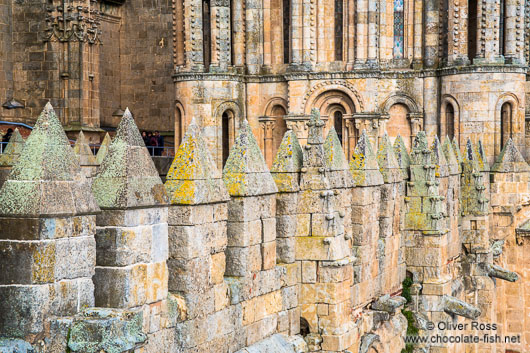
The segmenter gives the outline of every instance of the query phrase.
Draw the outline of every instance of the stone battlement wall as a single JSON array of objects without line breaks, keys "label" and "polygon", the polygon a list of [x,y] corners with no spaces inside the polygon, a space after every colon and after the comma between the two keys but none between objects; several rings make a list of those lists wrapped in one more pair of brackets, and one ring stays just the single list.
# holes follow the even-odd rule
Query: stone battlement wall
[{"label": "stone battlement wall", "polygon": [[[52,107],[48,103],[26,142],[16,131],[0,163],[0,351],[5,352],[373,352],[476,352],[527,351],[530,347],[529,297],[526,270],[530,212],[529,167],[510,139],[494,165],[489,167],[481,143],[468,142],[462,152],[454,141],[436,139],[429,146],[425,132],[417,133],[410,154],[399,136],[393,146],[385,134],[375,147],[363,131],[348,162],[334,128],[324,137],[324,124],[317,109],[310,114],[307,142],[302,146],[293,131],[287,131],[269,170],[248,122],[242,121],[223,172],[219,171],[199,126],[191,121],[163,185],[129,111],[125,112],[112,143],[108,137],[94,158],[82,133],[72,150]],[[405,346],[404,335],[447,336],[452,332],[428,328],[428,322],[468,323],[472,320],[499,325],[493,335],[520,335],[520,341],[508,344],[477,343],[469,345],[435,342]],[[465,334],[484,334],[468,325]]]}]

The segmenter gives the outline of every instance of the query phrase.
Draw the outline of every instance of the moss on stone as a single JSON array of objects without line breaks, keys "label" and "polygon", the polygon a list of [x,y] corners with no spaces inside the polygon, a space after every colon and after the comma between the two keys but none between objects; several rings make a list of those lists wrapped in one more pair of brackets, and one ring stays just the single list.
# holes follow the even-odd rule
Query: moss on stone
[{"label": "moss on stone", "polygon": [[274,160],[271,169],[271,173],[278,189],[281,192],[294,192],[299,190],[299,174],[301,170],[303,162],[303,152],[295,133],[291,129],[285,133]]}]

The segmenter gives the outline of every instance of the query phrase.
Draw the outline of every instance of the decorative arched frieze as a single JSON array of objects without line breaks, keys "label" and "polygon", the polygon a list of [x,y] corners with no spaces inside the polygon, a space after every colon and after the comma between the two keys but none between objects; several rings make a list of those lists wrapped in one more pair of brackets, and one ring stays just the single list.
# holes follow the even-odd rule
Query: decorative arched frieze
[{"label": "decorative arched frieze", "polygon": [[422,114],[422,113],[414,99],[405,93],[403,92],[397,92],[388,97],[381,106],[380,111],[383,114],[387,114],[392,106],[396,104],[402,104],[408,107],[410,113],[415,114]]},{"label": "decorative arched frieze", "polygon": [[346,94],[350,98],[353,103],[355,107],[355,111],[359,112],[364,110],[364,107],[362,97],[352,84],[342,80],[329,80],[320,82],[313,86],[306,94],[302,102],[304,109],[305,114],[309,115],[313,107],[313,102],[323,93],[329,91],[340,91]]},{"label": "decorative arched frieze", "polygon": [[288,105],[287,101],[283,98],[279,97],[274,97],[267,102],[263,111],[264,111],[264,116],[272,116],[273,112],[272,113],[274,106],[279,106],[283,107],[286,112],[288,112]]}]

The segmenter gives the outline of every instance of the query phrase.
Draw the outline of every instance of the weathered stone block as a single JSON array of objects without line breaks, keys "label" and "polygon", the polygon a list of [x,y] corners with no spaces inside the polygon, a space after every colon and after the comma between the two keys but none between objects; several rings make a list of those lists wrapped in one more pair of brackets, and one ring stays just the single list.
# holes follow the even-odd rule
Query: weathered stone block
[{"label": "weathered stone block", "polygon": [[262,242],[265,243],[273,241],[276,239],[276,218],[268,218],[266,219],[262,219]]},{"label": "weathered stone block", "polygon": [[261,247],[259,244],[248,247],[227,247],[226,254],[227,261],[225,275],[230,276],[245,276],[253,272],[261,271],[262,263]]},{"label": "weathered stone block", "polygon": [[278,238],[276,241],[277,258],[278,262],[283,263],[293,263],[295,260],[295,239],[292,237],[288,238]]},{"label": "weathered stone block", "polygon": [[258,244],[262,242],[262,221],[258,219],[253,221],[245,222],[227,222],[227,242],[228,246],[244,247]]},{"label": "weathered stone block", "polygon": [[195,226],[169,226],[169,231],[168,236],[169,240],[169,257],[175,259],[183,260],[206,256],[209,252],[209,247],[207,243],[207,233],[204,225],[199,225]]},{"label": "weathered stone block", "polygon": [[167,296],[168,270],[165,261],[161,263],[139,264],[123,267],[97,267],[94,278],[96,305],[101,307],[124,308],[130,308],[162,300]]},{"label": "weathered stone block", "polygon": [[264,243],[259,246],[261,246],[261,250],[262,264],[261,269],[264,270],[272,269],[276,264],[276,244],[275,240],[270,242]]},{"label": "weathered stone block", "polygon": [[161,223],[168,223],[168,208],[164,207],[158,208],[147,208],[124,210],[106,210],[96,215],[96,222],[98,226],[133,227],[140,225],[145,225]]},{"label": "weathered stone block", "polygon": [[199,293],[210,286],[209,279],[212,277],[210,272],[212,267],[211,262],[212,260],[210,256],[204,256],[206,257],[194,258],[190,260],[174,259],[169,259],[167,263],[169,274],[169,282],[168,287],[170,291],[188,293]]}]

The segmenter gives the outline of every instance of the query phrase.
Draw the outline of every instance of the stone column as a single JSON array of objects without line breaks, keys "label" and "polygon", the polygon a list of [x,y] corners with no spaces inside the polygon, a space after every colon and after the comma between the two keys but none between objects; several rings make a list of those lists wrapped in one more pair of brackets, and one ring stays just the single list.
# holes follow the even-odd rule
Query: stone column
[{"label": "stone column", "polygon": [[524,26],[525,8],[522,0],[506,0],[506,18],[505,29],[506,33],[505,38],[506,38],[505,47],[505,58],[507,63],[518,64],[524,63]]},{"label": "stone column", "polygon": [[356,141],[358,137],[358,131],[355,125],[355,121],[353,115],[349,116],[344,116],[344,119],[347,131],[347,143],[344,147],[346,155],[347,160],[350,160],[352,154],[355,147]]},{"label": "stone column", "polygon": [[423,1],[419,0],[414,0],[414,41],[413,64],[414,68],[419,68],[422,66],[423,46],[423,32],[422,28],[423,22],[422,24],[423,18]]},{"label": "stone column", "polygon": [[82,175],[78,162],[52,106],[48,103],[38,118],[36,124],[8,178],[0,191],[0,269],[0,313],[0,337],[24,339],[31,344],[36,344],[40,341],[52,345],[56,341],[53,322],[59,317],[72,316],[86,307],[94,306],[94,286],[92,280],[96,259],[96,246],[94,237],[98,207]]},{"label": "stone column", "polygon": [[106,157],[92,185],[93,193],[102,211],[97,218],[96,241],[97,258],[94,280],[96,306],[129,310],[143,312],[144,328],[145,332],[150,334],[164,328],[165,323],[160,321],[160,308],[165,307],[168,294],[168,273],[166,261],[168,254],[167,195],[153,162],[130,112],[127,108],[117,128],[117,133]]},{"label": "stone column", "polygon": [[268,166],[271,166],[274,158],[273,151],[273,133],[275,126],[275,119],[271,117],[260,117],[259,120],[263,133],[264,144],[264,148],[265,160]]},{"label": "stone column", "polygon": [[448,36],[448,65],[465,65],[469,63],[468,54],[468,9],[467,0],[449,0],[448,27],[448,33],[442,33],[443,36]]},{"label": "stone column", "polygon": [[233,34],[234,43],[231,44],[234,46],[234,62],[231,64],[238,67],[244,66],[246,62],[246,45],[245,40],[246,16],[246,5],[245,0],[233,0],[232,4],[231,15],[233,19],[232,23],[234,27],[232,30]]},{"label": "stone column", "polygon": [[212,21],[211,28],[212,53],[211,64],[213,71],[218,70],[222,72],[225,72],[231,63],[231,36],[230,19],[231,15],[230,2],[229,0],[211,0],[211,9],[212,17],[216,21]]},{"label": "stone column", "polygon": [[300,65],[302,62],[303,34],[302,0],[292,0],[291,5],[291,62],[295,67]]},{"label": "stone column", "polygon": [[316,9],[319,4],[318,0],[303,0],[302,3],[303,18],[302,27],[303,40],[302,53],[302,62],[305,69],[310,69],[317,60],[317,35],[316,31],[317,25],[316,19],[317,17],[317,13]]},{"label": "stone column", "polygon": [[262,27],[263,13],[262,2],[258,0],[245,0],[246,2],[245,12],[246,32],[246,62],[249,75],[250,74],[258,74],[260,69],[263,64],[263,31]]},{"label": "stone column", "polygon": [[367,62],[369,67],[378,67],[379,63],[379,30],[379,1],[375,0],[368,0],[368,58]]},{"label": "stone column", "polygon": [[187,70],[190,70],[202,72],[204,69],[203,36],[202,23],[203,25],[202,12],[202,5],[201,0],[184,0],[185,35],[186,61]]},{"label": "stone column", "polygon": [[355,62],[355,66],[361,68],[365,66],[368,58],[368,0],[357,0],[356,3],[356,41]]},{"label": "stone column", "polygon": [[213,323],[209,327],[213,333],[217,328],[218,320],[226,323],[223,327],[230,326],[231,316],[236,314],[229,306],[228,285],[224,280],[225,268],[225,252],[227,241],[226,227],[228,194],[215,163],[208,150],[199,128],[193,119],[188,128],[168,173],[165,185],[171,204],[168,217],[169,231],[169,289],[172,297],[185,304],[186,316],[184,322],[177,324],[177,330],[189,333],[189,337],[177,336],[177,347],[184,348],[186,352],[193,351],[211,351],[216,343],[205,339],[205,334],[192,329],[196,327],[204,328],[207,322]]},{"label": "stone column", "polygon": [[503,61],[500,55],[499,41],[500,9],[496,0],[482,0],[478,3],[477,16],[477,26],[476,30],[477,36],[477,53],[475,58],[469,58],[475,63],[502,63]]},{"label": "stone column", "polygon": [[423,28],[424,34],[424,48],[423,55],[424,67],[429,68],[437,67],[439,59],[438,55],[439,43],[439,0],[426,0],[424,3],[424,16],[423,14],[424,24]]}]

